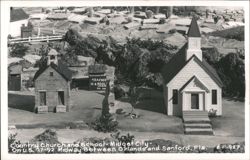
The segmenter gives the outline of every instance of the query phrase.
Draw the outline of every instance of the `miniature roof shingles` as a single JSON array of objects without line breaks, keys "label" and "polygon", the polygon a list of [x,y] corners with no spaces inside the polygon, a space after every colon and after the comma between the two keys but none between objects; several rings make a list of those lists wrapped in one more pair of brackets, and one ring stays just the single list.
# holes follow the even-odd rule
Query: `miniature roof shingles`
[{"label": "miniature roof shingles", "polygon": [[194,62],[195,60],[207,73],[221,88],[223,85],[223,84],[215,69],[207,63],[205,59],[203,58],[201,62],[194,54],[192,57],[190,57],[186,62],[185,55],[186,50],[187,46],[187,42],[179,51],[179,52],[174,55],[171,59],[162,69],[162,74],[165,84],[167,84],[180,72],[182,68],[184,68],[186,64],[188,64],[189,61],[194,58]]},{"label": "miniature roof shingles", "polygon": [[29,18],[29,15],[26,13],[25,12],[22,8],[18,8],[14,9],[15,8],[11,9],[10,14],[10,22],[16,22],[14,21],[24,20]]},{"label": "miniature roof shingles", "polygon": [[189,28],[188,33],[187,32],[188,37],[201,37],[200,31],[195,17],[193,17]]},{"label": "miniature roof shingles", "polygon": [[47,68],[51,66],[51,67],[59,73],[65,80],[70,81],[72,77],[72,71],[68,69],[68,68],[60,59],[58,62],[58,65],[57,65],[53,63],[52,63],[49,65],[45,65],[39,69],[36,73],[34,77],[34,80],[36,80]]}]

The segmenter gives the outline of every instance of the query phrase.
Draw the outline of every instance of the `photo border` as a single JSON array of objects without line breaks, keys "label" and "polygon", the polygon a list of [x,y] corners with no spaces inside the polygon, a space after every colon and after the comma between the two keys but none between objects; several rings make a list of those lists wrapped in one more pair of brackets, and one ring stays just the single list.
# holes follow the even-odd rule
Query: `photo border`
[{"label": "photo border", "polygon": [[[17,159],[24,160],[31,159],[92,159],[151,159],[185,159],[214,159],[225,160],[223,159],[241,160],[239,159],[248,160],[249,158],[249,97],[249,29],[249,1],[205,1],[207,2],[196,0],[198,1],[158,1],[154,0],[140,1],[107,1],[109,0],[100,1],[94,0],[96,1],[61,1],[58,3],[56,3],[60,1],[2,1],[1,4],[1,73],[1,143],[1,158],[5,160],[8,159],[12,160]],[[65,6],[100,6],[101,3],[103,7],[104,6],[240,6],[244,7],[245,25],[245,75],[246,79],[245,110],[245,153],[199,153],[149,153],[127,154],[81,154],[55,154],[51,155],[45,154],[9,154],[8,151],[8,92],[8,87],[7,83],[8,79],[7,73],[8,63],[7,46],[8,26],[10,15],[9,11],[10,7],[42,7]]]}]

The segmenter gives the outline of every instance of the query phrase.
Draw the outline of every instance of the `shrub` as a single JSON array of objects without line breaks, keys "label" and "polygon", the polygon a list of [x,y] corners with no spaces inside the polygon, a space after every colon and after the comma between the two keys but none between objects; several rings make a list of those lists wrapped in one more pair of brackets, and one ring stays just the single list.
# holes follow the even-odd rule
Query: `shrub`
[{"label": "shrub", "polygon": [[217,110],[211,109],[210,109],[208,113],[208,116],[211,117],[216,117]]},{"label": "shrub", "polygon": [[20,141],[17,141],[16,137],[17,135],[17,133],[13,134],[9,134],[8,139],[8,152],[12,153],[13,151],[11,146],[16,143],[16,144],[20,144]]},{"label": "shrub", "polygon": [[106,114],[108,115],[102,116],[100,117],[93,122],[92,123],[91,125],[93,129],[99,132],[104,132],[104,133],[108,132],[112,132],[117,131],[118,122],[116,120],[115,122],[111,114]]},{"label": "shrub", "polygon": [[25,56],[26,52],[27,52],[29,47],[24,45],[23,43],[14,43],[16,44],[12,44],[11,47],[10,55],[13,57],[18,57],[23,58],[21,57]]},{"label": "shrub", "polygon": [[122,145],[124,153],[135,153],[135,151],[129,151],[129,148],[132,147],[131,145],[135,139],[134,135],[130,135],[129,133],[126,135],[120,135],[120,132],[118,132],[115,134],[110,136],[116,139],[120,142],[122,143],[120,144],[124,144],[126,145]]},{"label": "shrub", "polygon": [[61,143],[58,140],[57,134],[56,131],[55,131],[51,129],[46,129],[44,132],[34,137],[30,142],[31,143],[47,143],[54,144]]},{"label": "shrub", "polygon": [[171,29],[170,31],[169,29],[169,34],[172,34],[177,32],[177,30],[175,29]]},{"label": "shrub", "polygon": [[166,19],[165,18],[161,18],[159,22],[159,24],[165,24],[166,23]]}]

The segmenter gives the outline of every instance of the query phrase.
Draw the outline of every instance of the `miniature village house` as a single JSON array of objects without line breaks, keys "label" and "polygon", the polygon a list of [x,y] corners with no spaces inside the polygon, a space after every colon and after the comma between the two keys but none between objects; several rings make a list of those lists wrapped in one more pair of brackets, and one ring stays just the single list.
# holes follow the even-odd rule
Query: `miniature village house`
[{"label": "miniature village house", "polygon": [[[163,68],[162,73],[164,80],[164,96],[165,106],[167,111],[167,115],[182,116],[184,121],[184,125],[187,129],[185,122],[191,120],[194,122],[203,121],[201,122],[210,121],[208,117],[208,112],[212,110],[216,112],[217,115],[222,115],[222,83],[219,77],[216,72],[204,59],[202,55],[201,44],[201,36],[197,22],[194,17],[192,20],[187,34],[188,38],[188,43],[184,45],[174,57]],[[208,126],[209,130],[211,131],[211,126]],[[186,129],[186,133],[190,130]]]},{"label": "miniature village house", "polygon": [[37,71],[34,77],[35,85],[35,109],[38,113],[51,112],[64,112],[69,111],[70,105],[70,85],[72,74],[71,72],[66,65],[62,63],[62,61],[58,59],[58,52],[57,52],[53,49],[51,49],[48,54],[47,64],[46,64]]}]

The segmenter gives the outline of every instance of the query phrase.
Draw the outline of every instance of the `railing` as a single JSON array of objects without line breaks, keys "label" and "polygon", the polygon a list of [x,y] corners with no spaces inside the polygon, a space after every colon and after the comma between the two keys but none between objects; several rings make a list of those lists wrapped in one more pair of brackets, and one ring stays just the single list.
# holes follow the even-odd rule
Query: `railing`
[{"label": "railing", "polygon": [[22,38],[8,39],[8,43],[12,44],[17,43],[22,43],[37,42],[45,41],[47,42],[55,40],[60,40],[64,37],[61,35],[58,35],[54,36],[44,36],[34,37]]}]

